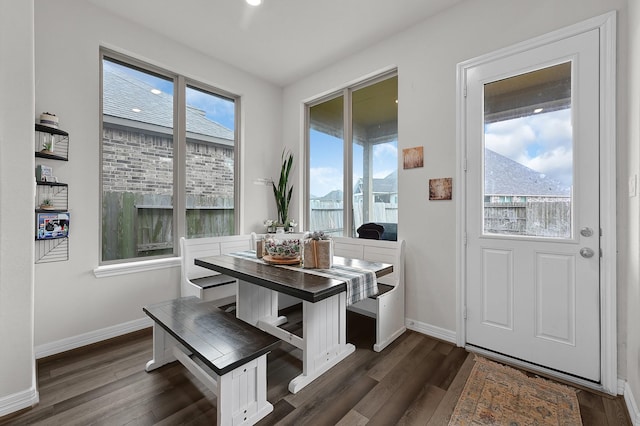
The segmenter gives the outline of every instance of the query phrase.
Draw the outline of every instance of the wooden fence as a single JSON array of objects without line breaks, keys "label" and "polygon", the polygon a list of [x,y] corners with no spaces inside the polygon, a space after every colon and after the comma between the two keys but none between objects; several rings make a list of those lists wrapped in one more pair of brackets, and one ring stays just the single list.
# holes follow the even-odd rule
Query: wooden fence
[{"label": "wooden fence", "polygon": [[[125,192],[104,192],[103,197],[102,234],[102,260],[107,261],[168,254],[174,253],[173,210],[172,196],[168,195]],[[188,238],[233,235],[235,231],[233,200],[212,197],[190,196],[187,200],[186,222]],[[316,231],[321,230],[331,235],[342,236],[344,227],[342,203],[325,203],[312,207],[308,230]],[[386,203],[375,203],[372,218],[367,222],[397,223],[397,205]],[[354,235],[356,230],[363,222],[361,208],[354,210],[354,227],[349,234]]]},{"label": "wooden fence", "polygon": [[[326,202],[312,204],[310,215],[310,223],[308,229],[312,231],[323,231],[329,235],[342,236],[344,228],[343,217],[343,208],[341,202]],[[397,223],[398,219],[398,209],[397,204],[383,203],[374,203],[374,207],[370,218],[365,222],[392,223]],[[350,234],[354,235],[356,230],[361,224],[365,223],[362,212],[361,206],[357,206],[354,210],[353,219],[354,229],[352,229]]]},{"label": "wooden fence", "polygon": [[485,232],[507,235],[538,236],[543,237],[568,238],[571,234],[571,199],[567,199],[549,201],[543,199],[539,200],[535,199],[520,203],[484,203],[484,222]]},{"label": "wooden fence", "polygon": [[[125,192],[108,192],[103,194],[102,241],[102,260],[106,261],[167,254],[172,254],[174,245],[172,196],[166,195]],[[191,238],[228,235],[233,235],[235,230],[233,202],[225,199],[208,197],[189,197],[187,201],[186,221],[187,237]]]}]

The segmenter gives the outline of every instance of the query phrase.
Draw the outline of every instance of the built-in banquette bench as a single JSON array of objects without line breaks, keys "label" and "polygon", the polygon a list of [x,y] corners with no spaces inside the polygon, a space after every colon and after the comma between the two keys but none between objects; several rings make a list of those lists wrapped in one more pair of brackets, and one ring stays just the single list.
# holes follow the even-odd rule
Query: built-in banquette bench
[{"label": "built-in banquette bench", "polygon": [[373,349],[378,352],[382,350],[392,342],[406,330],[405,321],[404,253],[405,240],[395,241],[376,240],[353,238],[333,237],[334,245],[334,255],[393,264],[393,272],[378,279],[378,285],[379,291],[378,295],[358,302],[348,307],[352,311],[376,318],[376,342]]},{"label": "built-in banquette bench", "polygon": [[147,363],[146,368],[148,372],[174,361],[179,361],[217,397],[217,425],[252,425],[274,410],[272,405],[267,400],[266,362],[267,354],[280,340],[216,307],[214,302],[206,302],[194,297],[186,297],[159,303],[143,308],[144,312],[153,320],[153,359]]},{"label": "built-in banquette bench", "polygon": [[227,236],[187,239],[183,237],[180,239],[181,269],[181,289],[180,293],[182,297],[195,296],[204,300],[215,301],[217,306],[235,302],[236,292],[236,279],[196,265],[193,259],[252,249],[253,240],[251,235],[237,235],[235,236]]}]

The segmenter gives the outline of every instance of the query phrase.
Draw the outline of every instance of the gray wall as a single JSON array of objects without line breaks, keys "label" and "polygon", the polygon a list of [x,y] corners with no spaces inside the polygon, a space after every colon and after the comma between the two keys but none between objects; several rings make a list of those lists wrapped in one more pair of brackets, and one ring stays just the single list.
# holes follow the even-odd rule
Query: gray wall
[{"label": "gray wall", "polygon": [[34,53],[33,0],[8,0],[0,2],[0,55],[3,59],[0,68],[0,158],[0,306],[0,340],[2,347],[0,354],[0,417],[10,412],[30,406],[39,400],[35,380],[34,339],[34,267],[33,263],[34,243],[34,169],[35,165],[33,148],[35,140],[33,123],[34,99]]}]

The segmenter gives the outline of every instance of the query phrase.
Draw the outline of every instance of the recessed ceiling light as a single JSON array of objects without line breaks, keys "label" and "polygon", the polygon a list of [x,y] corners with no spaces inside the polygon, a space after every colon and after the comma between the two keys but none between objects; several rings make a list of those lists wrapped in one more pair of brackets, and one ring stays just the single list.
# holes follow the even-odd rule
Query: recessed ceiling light
[{"label": "recessed ceiling light", "polygon": [[543,110],[543,108],[535,108],[533,112],[537,114],[538,113],[542,112]]},{"label": "recessed ceiling light", "polygon": [[151,91],[152,93],[157,95],[162,93],[161,90],[154,88],[155,89],[151,89]]},{"label": "recessed ceiling light", "polygon": [[257,6],[261,4],[262,4],[262,0],[246,0],[247,4],[248,4],[252,6]]},{"label": "recessed ceiling light", "polygon": [[141,112],[141,109],[137,108],[132,108],[132,111],[137,113]]}]

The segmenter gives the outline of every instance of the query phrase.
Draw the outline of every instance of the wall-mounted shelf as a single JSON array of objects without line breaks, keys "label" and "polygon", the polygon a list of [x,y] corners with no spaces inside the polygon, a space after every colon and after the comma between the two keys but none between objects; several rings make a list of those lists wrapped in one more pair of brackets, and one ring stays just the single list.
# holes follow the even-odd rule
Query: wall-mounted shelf
[{"label": "wall-mounted shelf", "polygon": [[68,161],[69,145],[69,134],[62,130],[46,126],[39,124],[35,124],[36,137],[35,138],[35,157],[44,158],[62,161]]},{"label": "wall-mounted shelf", "polygon": [[[37,212],[58,211],[64,211],[68,210],[68,186],[66,183],[50,182],[37,182],[35,208]],[[45,200],[49,200],[52,207],[49,209],[43,209],[39,207],[43,204]]]},{"label": "wall-mounted shelf", "polygon": [[[35,263],[45,263],[69,260],[69,244],[68,237],[69,227],[68,184],[54,181],[36,181],[35,214]],[[67,132],[47,126],[36,124],[35,129],[36,134],[35,141],[35,157],[61,161],[68,161],[69,145],[69,136]],[[50,167],[49,174],[46,178],[53,180]],[[38,166],[38,171],[43,172],[39,169],[45,166]],[[47,207],[43,208],[46,203]]]}]

